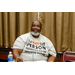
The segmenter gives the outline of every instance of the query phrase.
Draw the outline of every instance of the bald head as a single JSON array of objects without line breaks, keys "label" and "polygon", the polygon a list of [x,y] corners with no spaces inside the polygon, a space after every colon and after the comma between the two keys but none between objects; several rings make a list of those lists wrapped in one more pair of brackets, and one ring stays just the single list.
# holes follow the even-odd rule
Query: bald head
[{"label": "bald head", "polygon": [[41,28],[42,28],[42,25],[40,21],[38,20],[34,20],[32,23],[33,26],[34,22],[38,22]]}]

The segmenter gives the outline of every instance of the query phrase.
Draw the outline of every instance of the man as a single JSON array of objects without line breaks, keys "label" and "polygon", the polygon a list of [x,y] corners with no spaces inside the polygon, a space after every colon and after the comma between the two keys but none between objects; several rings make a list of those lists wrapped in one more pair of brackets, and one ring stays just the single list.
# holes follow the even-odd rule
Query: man
[{"label": "man", "polygon": [[40,21],[39,20],[35,20],[35,22],[34,20],[31,27],[31,31],[30,32],[20,36],[20,37],[17,38],[13,46],[13,53],[14,59],[18,62],[23,61],[21,62],[26,61],[24,62],[29,61],[33,62],[36,61],[45,61],[52,62],[50,61],[54,62],[56,57],[56,52],[53,45],[50,40],[41,34],[40,34],[42,27],[42,25]]}]

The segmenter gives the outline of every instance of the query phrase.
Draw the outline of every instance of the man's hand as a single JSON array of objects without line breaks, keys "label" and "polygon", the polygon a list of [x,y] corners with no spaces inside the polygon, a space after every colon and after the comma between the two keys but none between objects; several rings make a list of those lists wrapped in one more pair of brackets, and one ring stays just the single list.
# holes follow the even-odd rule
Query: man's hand
[{"label": "man's hand", "polygon": [[23,62],[23,58],[20,58],[20,55],[22,51],[22,49],[13,49],[13,58],[14,58],[16,62],[21,62],[19,61]]},{"label": "man's hand", "polygon": [[23,58],[17,57],[16,60],[16,62],[23,62]]},{"label": "man's hand", "polygon": [[48,60],[48,62],[54,62],[56,57],[52,56],[50,56]]}]

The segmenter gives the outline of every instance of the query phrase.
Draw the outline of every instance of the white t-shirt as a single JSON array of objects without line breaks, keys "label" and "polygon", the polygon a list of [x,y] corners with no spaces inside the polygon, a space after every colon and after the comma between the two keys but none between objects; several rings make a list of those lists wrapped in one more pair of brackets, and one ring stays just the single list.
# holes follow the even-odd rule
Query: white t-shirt
[{"label": "white t-shirt", "polygon": [[22,54],[21,52],[21,57],[22,57],[24,61],[47,61],[48,57],[49,54],[56,57],[56,51],[51,41],[47,38],[41,34],[40,34],[39,38],[35,38],[31,35],[30,31],[29,33],[24,34],[18,37],[14,43],[13,48],[22,49],[23,49]]}]

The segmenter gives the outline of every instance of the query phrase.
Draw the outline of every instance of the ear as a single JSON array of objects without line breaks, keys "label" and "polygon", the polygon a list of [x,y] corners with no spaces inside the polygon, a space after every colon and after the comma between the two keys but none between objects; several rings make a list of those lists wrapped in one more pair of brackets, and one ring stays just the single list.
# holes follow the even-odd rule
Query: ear
[{"label": "ear", "polygon": [[42,29],[41,27],[40,31],[40,33]]},{"label": "ear", "polygon": [[42,30],[42,27],[41,28]]}]

